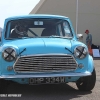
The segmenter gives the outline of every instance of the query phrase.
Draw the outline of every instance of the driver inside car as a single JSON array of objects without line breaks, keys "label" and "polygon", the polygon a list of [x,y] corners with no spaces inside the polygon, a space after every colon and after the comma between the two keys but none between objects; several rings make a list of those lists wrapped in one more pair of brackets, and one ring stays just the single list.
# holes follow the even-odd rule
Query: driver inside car
[{"label": "driver inside car", "polygon": [[25,26],[21,25],[16,25],[12,32],[11,33],[10,38],[17,38],[24,37],[28,37],[27,32],[28,30]]}]

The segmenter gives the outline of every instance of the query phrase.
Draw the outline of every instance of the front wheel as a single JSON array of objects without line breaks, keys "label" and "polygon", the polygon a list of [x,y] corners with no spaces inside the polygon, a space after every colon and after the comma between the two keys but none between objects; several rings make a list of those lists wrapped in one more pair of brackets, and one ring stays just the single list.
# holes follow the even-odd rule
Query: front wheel
[{"label": "front wheel", "polygon": [[79,90],[84,91],[90,91],[94,88],[96,81],[96,74],[95,69],[94,69],[91,76],[88,76],[80,78],[76,83],[77,86]]}]

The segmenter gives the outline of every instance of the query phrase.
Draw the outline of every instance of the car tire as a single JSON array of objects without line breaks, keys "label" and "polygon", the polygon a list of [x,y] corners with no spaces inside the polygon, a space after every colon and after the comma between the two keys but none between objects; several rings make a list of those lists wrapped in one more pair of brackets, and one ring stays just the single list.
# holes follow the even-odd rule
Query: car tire
[{"label": "car tire", "polygon": [[0,79],[0,94],[7,93],[8,82],[6,80]]},{"label": "car tire", "polygon": [[96,74],[95,69],[94,69],[91,76],[88,76],[80,78],[76,83],[77,86],[79,90],[84,91],[90,91],[94,88],[96,81]]}]

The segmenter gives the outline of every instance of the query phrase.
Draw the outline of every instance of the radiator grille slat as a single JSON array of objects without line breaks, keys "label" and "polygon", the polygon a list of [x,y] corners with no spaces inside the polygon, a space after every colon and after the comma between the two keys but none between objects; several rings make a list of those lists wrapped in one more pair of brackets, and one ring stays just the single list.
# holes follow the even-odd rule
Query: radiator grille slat
[{"label": "radiator grille slat", "polygon": [[29,72],[52,72],[52,71],[54,72],[59,71],[63,71],[67,70],[68,71],[72,71],[76,69],[77,68],[77,64],[75,60],[72,55],[37,55],[39,56],[35,55],[37,56],[25,56],[18,58],[14,65],[14,68],[15,72],[21,73],[26,72],[26,73]]}]

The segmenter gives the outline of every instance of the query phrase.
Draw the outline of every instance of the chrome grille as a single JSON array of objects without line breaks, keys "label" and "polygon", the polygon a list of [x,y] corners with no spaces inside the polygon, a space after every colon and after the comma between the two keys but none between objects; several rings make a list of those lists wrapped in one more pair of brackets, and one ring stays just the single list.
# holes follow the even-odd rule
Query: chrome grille
[{"label": "chrome grille", "polygon": [[74,56],[68,55],[36,55],[34,56],[25,56],[18,58],[14,65],[14,68],[15,72],[20,72],[18,73],[27,72],[50,72],[63,71],[67,70],[68,71],[72,71],[76,69],[77,68],[77,64],[74,58],[72,57]]}]

